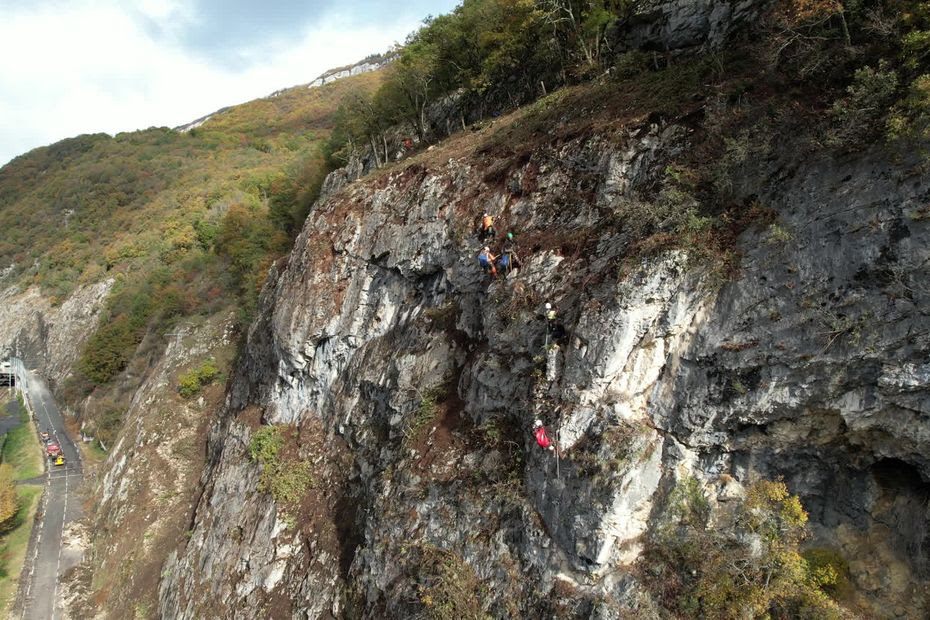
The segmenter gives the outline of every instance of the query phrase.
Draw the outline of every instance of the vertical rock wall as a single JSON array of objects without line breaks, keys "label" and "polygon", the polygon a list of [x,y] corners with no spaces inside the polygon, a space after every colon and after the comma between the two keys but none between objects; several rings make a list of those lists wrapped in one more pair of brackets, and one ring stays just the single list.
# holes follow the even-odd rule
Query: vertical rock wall
[{"label": "vertical rock wall", "polygon": [[[167,563],[159,594],[162,617],[195,618],[209,612],[245,618],[261,612],[297,617],[408,617],[417,612],[424,586],[417,572],[436,551],[454,553],[489,587],[485,608],[493,617],[548,615],[556,599],[569,601],[581,616],[636,602],[632,565],[676,480],[693,474],[722,500],[756,476],[783,477],[808,505],[818,538],[848,551],[855,582],[892,606],[915,600],[925,574],[928,394],[927,206],[930,186],[914,169],[878,154],[760,169],[746,190],[779,214],[775,225],[749,230],[738,240],[743,262],[736,279],[722,284],[679,250],[630,261],[630,232],[609,218],[618,202],[642,195],[690,139],[684,126],[651,126],[543,145],[508,168],[447,148],[423,160],[350,185],[316,205],[286,265],[274,273],[212,441],[189,542]],[[291,425],[298,430],[300,456],[313,464],[315,486],[295,518],[258,489],[258,469],[248,456],[249,439],[261,423]],[[472,218],[485,209],[498,214],[499,230],[517,230],[524,267],[492,282],[477,266]],[[529,431],[535,418],[543,419],[563,447],[560,455],[536,448]],[[540,310],[547,299],[556,306],[565,335],[549,337]]]}]

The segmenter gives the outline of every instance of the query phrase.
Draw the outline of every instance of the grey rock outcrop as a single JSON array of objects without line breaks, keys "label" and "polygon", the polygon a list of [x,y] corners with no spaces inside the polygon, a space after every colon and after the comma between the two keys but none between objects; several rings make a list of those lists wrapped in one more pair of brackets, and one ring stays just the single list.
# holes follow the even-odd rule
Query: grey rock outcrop
[{"label": "grey rock outcrop", "polygon": [[[328,181],[329,194],[314,208],[286,265],[273,272],[221,416],[211,431],[207,465],[189,542],[165,567],[159,598],[162,618],[195,618],[208,612],[246,618],[259,611],[294,617],[408,617],[420,612],[416,568],[435,550],[456,554],[489,587],[484,609],[494,617],[543,617],[567,599],[577,617],[610,617],[612,606],[648,610],[631,569],[676,480],[694,475],[716,501],[731,501],[754,477],[783,477],[809,508],[817,539],[846,552],[854,581],[889,613],[904,601],[913,601],[906,614],[922,613],[921,590],[925,581],[930,399],[927,204],[930,182],[908,165],[875,153],[786,165],[763,162],[743,180],[744,192],[778,213],[776,223],[744,232],[737,242],[743,258],[738,276],[722,284],[681,250],[629,261],[630,230],[611,215],[621,201],[642,197],[674,157],[688,147],[689,130],[673,125],[636,127],[619,136],[588,136],[546,144],[505,166],[443,151],[394,171],[342,187],[348,178]],[[313,500],[293,523],[259,486],[247,447],[258,420],[300,428],[300,453],[314,468]],[[471,219],[483,209],[498,214],[499,229],[517,229],[525,266],[491,283],[478,269]],[[529,429],[541,417],[562,445],[561,456],[535,447]],[[540,308],[547,299],[558,309],[560,331],[549,338]]]},{"label": "grey rock outcrop", "polygon": [[321,75],[308,84],[307,88],[316,88],[344,78],[359,75],[377,70],[387,65],[393,58],[391,55],[371,61],[363,61],[348,67],[330,70]]},{"label": "grey rock outcrop", "polygon": [[630,24],[621,35],[621,41],[626,47],[643,48],[666,51],[698,47],[709,49],[719,49],[737,29],[757,16],[765,6],[771,4],[770,0],[657,0],[653,2],[641,3],[634,13]]},{"label": "grey rock outcrop", "polygon": [[84,342],[96,326],[108,294],[114,282],[112,278],[101,282],[80,287],[58,305],[54,305],[37,287],[30,287],[24,290],[12,285],[0,294],[0,351],[18,352],[30,367],[39,369],[41,374],[54,385],[61,382],[74,368]]}]

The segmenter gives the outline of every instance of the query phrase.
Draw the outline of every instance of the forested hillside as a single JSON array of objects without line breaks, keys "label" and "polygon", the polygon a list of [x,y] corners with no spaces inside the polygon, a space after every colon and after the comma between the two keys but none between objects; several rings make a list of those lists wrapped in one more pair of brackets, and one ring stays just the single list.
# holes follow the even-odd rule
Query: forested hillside
[{"label": "forested hillside", "polygon": [[[344,161],[361,147],[381,144],[385,133],[402,123],[425,142],[462,129],[466,124],[536,99],[561,87],[610,76],[620,82],[640,74],[677,64],[677,60],[699,49],[720,75],[730,70],[724,50],[748,35],[754,44],[742,47],[738,53],[758,62],[757,69],[805,97],[796,103],[819,106],[817,121],[829,126],[828,142],[834,146],[853,146],[875,139],[922,139],[930,124],[930,79],[927,74],[930,51],[930,4],[917,0],[787,0],[783,2],[700,3],[682,8],[677,22],[668,18],[666,3],[653,0],[467,0],[451,13],[430,19],[410,37],[387,72],[385,82],[370,96],[358,96],[343,110],[328,150]],[[753,21],[751,32],[733,27],[743,19]]]},{"label": "forested hillside", "polygon": [[[220,112],[186,133],[167,129],[74,138],[21,156],[0,170],[0,284],[19,309],[40,300],[52,307],[7,340],[27,349],[67,349],[85,321],[94,325],[56,386],[84,430],[110,451],[100,457],[86,561],[72,579],[74,616],[248,617],[917,618],[927,613],[928,389],[928,143],[930,139],[930,2],[909,0],[465,0],[452,13],[427,19],[380,71],[312,89],[298,88]],[[521,267],[482,271],[475,256],[486,243],[497,253],[505,231],[514,233]],[[476,216],[494,214],[497,235],[477,236]],[[98,316],[78,308],[96,292],[106,296]],[[548,446],[531,435],[541,426],[552,434]]]},{"label": "forested hillside", "polygon": [[[311,204],[328,169],[321,149],[332,131],[335,110],[351,92],[363,96],[377,88],[381,76],[369,73],[319,88],[294,87],[270,97],[224,110],[187,133],[161,127],[109,137],[104,134],[79,136],[24,154],[0,169],[0,265],[4,266],[2,285],[36,286],[55,303],[63,301],[79,286],[116,278],[100,326],[89,340],[66,390],[74,403],[97,386],[106,386],[125,368],[145,335],[165,335],[178,320],[237,307],[243,324],[249,320],[268,265],[286,252]],[[99,428],[91,421],[90,429],[108,444],[117,433],[120,416],[112,416]]]}]

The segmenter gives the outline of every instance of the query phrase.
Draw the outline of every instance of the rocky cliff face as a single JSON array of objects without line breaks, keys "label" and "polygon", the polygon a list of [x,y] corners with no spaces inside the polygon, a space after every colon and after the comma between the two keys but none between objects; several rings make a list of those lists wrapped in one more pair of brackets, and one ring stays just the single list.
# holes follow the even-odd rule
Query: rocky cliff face
[{"label": "rocky cliff face", "polygon": [[[125,412],[121,431],[102,463],[93,463],[85,475],[86,494],[96,500],[84,524],[84,563],[66,577],[62,593],[72,617],[97,617],[103,610],[108,617],[148,616],[155,608],[154,592],[168,548],[182,538],[191,513],[204,460],[203,446],[207,423],[223,399],[222,385],[209,385],[194,397],[184,398],[178,392],[179,375],[210,358],[223,368],[228,365],[236,344],[235,315],[227,312],[205,319],[177,324],[165,349],[157,353],[140,373]],[[84,410],[104,407],[91,395],[83,403]]]},{"label": "rocky cliff face", "polygon": [[[723,280],[684,248],[638,255],[634,222],[616,221],[621,204],[644,199],[675,158],[695,145],[686,123],[637,121],[555,139],[508,158],[498,158],[465,135],[406,164],[340,188],[334,180],[311,214],[288,261],[275,269],[221,415],[210,431],[208,460],[189,538],[163,569],[158,612],[165,618],[228,617],[413,617],[431,585],[425,566],[466,566],[487,589],[483,609],[493,617],[615,617],[617,608],[649,613],[633,567],[646,536],[658,525],[674,484],[693,475],[715,505],[739,496],[753,479],[782,477],[808,508],[817,541],[843,550],[855,585],[871,599],[878,617],[922,617],[927,568],[930,383],[928,180],[916,163],[878,152],[796,161],[787,153],[746,169],[735,193],[766,206],[772,217],[740,234],[734,245],[742,257],[737,274]],[[290,428],[294,461],[312,463],[312,487],[295,507],[266,493],[249,446],[262,424]],[[477,265],[473,218],[485,210],[498,214],[499,230],[517,230],[523,267],[492,281]],[[544,421],[561,446],[561,455],[537,448],[529,432],[536,417]],[[560,328],[550,337],[541,313],[543,301],[554,303]]]},{"label": "rocky cliff face", "polygon": [[387,65],[394,59],[391,55],[385,56],[376,56],[371,60],[365,60],[350,66],[346,67],[329,70],[318,77],[308,84],[306,88],[316,88],[344,78],[371,72],[379,69]]},{"label": "rocky cliff face", "polygon": [[60,305],[53,305],[36,286],[23,290],[13,285],[0,293],[0,352],[18,353],[33,367],[38,368],[43,376],[54,384],[60,382],[73,370],[83,343],[96,326],[106,298],[113,284],[112,278],[101,282],[80,287]]}]

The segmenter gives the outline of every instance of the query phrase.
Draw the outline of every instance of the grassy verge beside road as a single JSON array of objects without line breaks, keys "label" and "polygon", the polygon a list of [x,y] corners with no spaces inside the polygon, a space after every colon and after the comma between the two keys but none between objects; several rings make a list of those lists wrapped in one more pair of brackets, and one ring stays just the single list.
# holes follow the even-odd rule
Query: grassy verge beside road
[{"label": "grassy verge beside road", "polygon": [[24,485],[18,487],[19,505],[14,527],[0,538],[0,617],[9,617],[9,607],[15,598],[23,565],[28,547],[36,513],[43,489],[42,485]]},{"label": "grassy verge beside road", "polygon": [[[43,484],[30,484],[16,487],[16,513],[9,523],[4,524],[5,531],[0,536],[0,617],[9,617],[9,607],[15,598],[38,506],[43,490]],[[37,477],[43,473],[43,456],[29,415],[21,401],[12,400],[5,403],[0,410],[7,415],[6,432],[0,439],[2,446],[0,453],[0,462],[13,467],[13,479],[20,481]]]},{"label": "grassy verge beside road", "polygon": [[3,446],[0,462],[7,463],[14,467],[16,480],[24,480],[34,478],[43,473],[43,457],[37,442],[35,431],[30,421],[28,413],[20,403],[14,401],[7,405],[7,411],[15,409],[19,418],[19,424],[8,431]]}]

